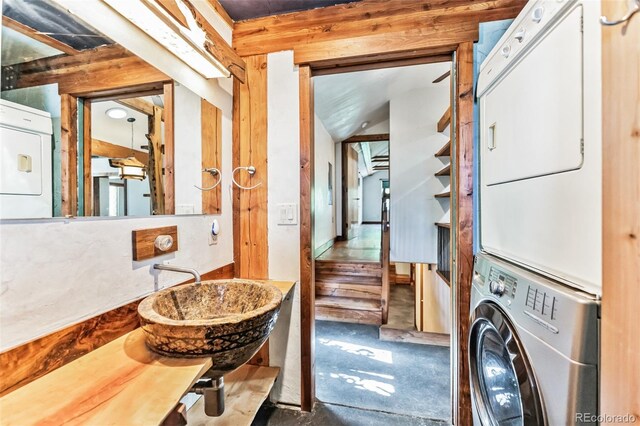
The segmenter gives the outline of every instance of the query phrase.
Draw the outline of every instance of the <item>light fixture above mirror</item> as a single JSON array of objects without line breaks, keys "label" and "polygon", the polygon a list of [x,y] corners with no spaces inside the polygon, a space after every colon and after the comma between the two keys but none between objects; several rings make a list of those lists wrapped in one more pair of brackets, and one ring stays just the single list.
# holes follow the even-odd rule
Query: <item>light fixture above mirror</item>
[{"label": "light fixture above mirror", "polygon": [[[120,158],[110,159],[109,163],[111,167],[119,168],[119,179],[133,179],[143,181],[146,177],[146,165],[139,161],[134,154],[134,126],[135,118],[131,117],[126,120],[131,124],[131,155],[126,158]],[[109,110],[117,109],[116,107]]]},{"label": "light fixture above mirror", "polygon": [[115,108],[111,108],[105,111],[105,113],[109,118],[116,119],[121,119],[126,117],[127,116],[127,112],[122,108],[117,107]]}]

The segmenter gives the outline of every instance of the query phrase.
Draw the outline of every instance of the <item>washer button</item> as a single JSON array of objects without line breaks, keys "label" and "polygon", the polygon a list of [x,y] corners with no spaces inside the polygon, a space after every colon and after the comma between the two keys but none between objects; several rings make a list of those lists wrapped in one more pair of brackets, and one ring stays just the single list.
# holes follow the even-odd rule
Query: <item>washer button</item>
[{"label": "washer button", "polygon": [[502,49],[501,54],[502,52],[503,57],[508,58],[510,54],[511,50],[511,49],[510,45],[505,45]]}]

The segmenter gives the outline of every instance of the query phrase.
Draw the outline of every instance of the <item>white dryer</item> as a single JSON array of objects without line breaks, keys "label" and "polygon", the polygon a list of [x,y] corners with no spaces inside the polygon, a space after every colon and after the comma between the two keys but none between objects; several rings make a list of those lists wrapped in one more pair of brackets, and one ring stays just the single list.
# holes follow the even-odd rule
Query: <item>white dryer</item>
[{"label": "white dryer", "polygon": [[523,426],[588,425],[598,413],[599,303],[596,296],[577,291],[489,255],[479,254],[475,260],[471,298],[471,319],[469,343],[469,363],[475,424],[485,426]]},{"label": "white dryer", "polygon": [[529,2],[481,66],[477,87],[480,115],[479,137],[480,145],[480,245],[483,250],[577,288],[597,295],[601,294],[601,81],[599,1],[539,0]]}]

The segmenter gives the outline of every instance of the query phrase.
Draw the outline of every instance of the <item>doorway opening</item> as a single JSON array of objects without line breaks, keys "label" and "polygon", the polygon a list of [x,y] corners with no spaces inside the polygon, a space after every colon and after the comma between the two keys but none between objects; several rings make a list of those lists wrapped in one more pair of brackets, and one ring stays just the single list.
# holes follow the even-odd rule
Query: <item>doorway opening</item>
[{"label": "doorway opening", "polygon": [[447,421],[451,420],[451,393],[450,334],[452,326],[451,293],[446,276],[449,266],[449,246],[444,234],[450,222],[449,181],[451,81],[451,61],[314,77],[315,120],[314,139],[315,188],[314,211],[316,397],[324,403],[386,412],[391,414]]}]

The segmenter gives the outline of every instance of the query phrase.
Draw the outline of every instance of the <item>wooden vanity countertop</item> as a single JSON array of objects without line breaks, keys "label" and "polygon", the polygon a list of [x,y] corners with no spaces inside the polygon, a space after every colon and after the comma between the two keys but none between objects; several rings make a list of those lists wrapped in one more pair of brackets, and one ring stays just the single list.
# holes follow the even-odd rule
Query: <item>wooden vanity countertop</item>
[{"label": "wooden vanity countertop", "polygon": [[[192,386],[212,365],[210,358],[184,359],[166,357],[153,353],[145,346],[143,330],[138,328],[58,369],[0,398],[0,424],[5,425],[60,424],[79,425],[122,425],[126,424],[159,425]],[[247,380],[247,373],[237,370],[239,374],[232,375],[226,380],[227,396],[227,412],[233,413],[231,387],[239,394],[243,392],[244,386],[233,381]],[[264,387],[266,392],[262,401],[268,394],[279,370],[272,367],[260,367],[264,372],[260,373],[252,372],[251,376],[269,377],[270,385]],[[282,291],[284,298],[294,286],[295,282],[269,281]],[[246,400],[240,399],[244,405],[246,411]],[[246,386],[248,392],[251,386]]]}]

